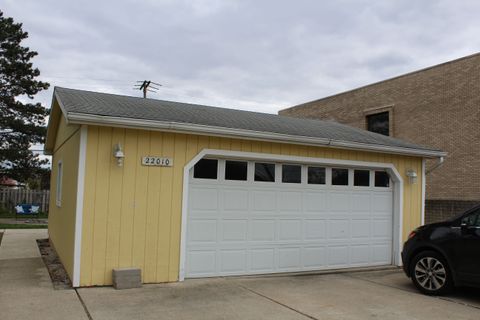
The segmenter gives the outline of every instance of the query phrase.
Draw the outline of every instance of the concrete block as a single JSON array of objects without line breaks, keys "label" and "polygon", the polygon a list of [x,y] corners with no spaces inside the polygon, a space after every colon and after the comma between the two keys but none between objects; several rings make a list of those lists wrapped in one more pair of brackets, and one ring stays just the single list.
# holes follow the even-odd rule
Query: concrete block
[{"label": "concrete block", "polygon": [[142,283],[141,278],[141,270],[138,268],[122,268],[118,269],[112,269],[112,275],[113,285],[115,289],[123,289],[136,288],[141,287]]}]

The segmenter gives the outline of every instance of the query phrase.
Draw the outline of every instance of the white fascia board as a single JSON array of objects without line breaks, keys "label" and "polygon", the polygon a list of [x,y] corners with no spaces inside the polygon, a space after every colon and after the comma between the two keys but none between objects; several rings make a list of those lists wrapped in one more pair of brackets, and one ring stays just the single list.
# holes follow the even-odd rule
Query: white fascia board
[{"label": "white fascia board", "polygon": [[352,142],[341,141],[323,138],[290,135],[278,133],[229,128],[218,127],[186,123],[169,122],[149,120],[125,118],[95,115],[76,113],[68,113],[67,117],[70,123],[118,127],[127,128],[177,132],[187,134],[213,135],[234,138],[245,138],[247,139],[314,146],[326,146],[343,149],[352,149],[364,151],[370,151],[394,154],[410,155],[426,157],[436,157],[445,156],[446,152],[432,150],[418,149]]},{"label": "white fascia board", "polygon": [[46,155],[52,155],[53,153],[53,147],[52,149],[48,149],[47,145],[50,139],[54,139],[50,136],[55,133],[52,132],[52,123],[51,124],[53,111],[54,104],[56,97],[55,93],[52,97],[52,100],[49,115],[49,121],[47,126],[46,139],[44,146],[44,151]]}]

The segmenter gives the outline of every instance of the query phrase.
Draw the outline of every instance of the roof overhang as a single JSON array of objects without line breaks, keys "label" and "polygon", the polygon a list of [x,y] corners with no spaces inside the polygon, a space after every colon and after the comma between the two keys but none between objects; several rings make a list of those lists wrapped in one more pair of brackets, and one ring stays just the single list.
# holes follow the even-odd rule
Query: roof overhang
[{"label": "roof overhang", "polygon": [[[144,119],[117,117],[69,112],[66,116],[68,123],[117,127],[148,130],[167,131],[188,134],[195,134],[254,140],[305,145],[312,146],[324,146],[342,149],[376,152],[391,154],[398,154],[431,158],[443,157],[447,155],[446,152],[434,150],[399,147],[376,144],[369,144],[313,137],[290,135],[278,133],[256,131],[250,130],[220,127],[186,123],[159,121]],[[59,107],[64,110],[61,106],[61,102],[59,100]]]},{"label": "roof overhang", "polygon": [[68,115],[65,109],[55,91],[54,92],[50,109],[46,137],[44,147],[44,153],[47,155],[52,155],[55,147],[55,143],[58,129],[60,122],[61,117],[64,116],[67,123],[68,123],[68,119],[67,115]]}]

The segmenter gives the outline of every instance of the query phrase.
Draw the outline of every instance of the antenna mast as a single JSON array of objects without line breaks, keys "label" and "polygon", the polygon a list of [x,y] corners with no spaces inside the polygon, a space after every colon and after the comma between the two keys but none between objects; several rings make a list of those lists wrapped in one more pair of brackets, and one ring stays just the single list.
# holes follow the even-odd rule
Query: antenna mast
[{"label": "antenna mast", "polygon": [[143,80],[145,81],[137,81],[137,84],[135,84],[134,89],[137,89],[143,91],[143,98],[146,98],[147,96],[147,91],[156,93],[158,89],[159,91],[159,87],[162,86],[162,85],[152,81],[148,80]]}]

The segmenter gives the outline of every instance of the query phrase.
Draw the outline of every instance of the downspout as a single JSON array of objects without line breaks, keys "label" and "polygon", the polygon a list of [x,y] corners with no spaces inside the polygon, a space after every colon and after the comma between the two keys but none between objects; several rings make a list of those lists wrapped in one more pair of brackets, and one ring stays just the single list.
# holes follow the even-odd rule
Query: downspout
[{"label": "downspout", "polygon": [[426,175],[430,174],[433,171],[443,165],[444,161],[444,157],[442,156],[443,157],[439,157],[436,164],[430,168],[426,171]]}]

